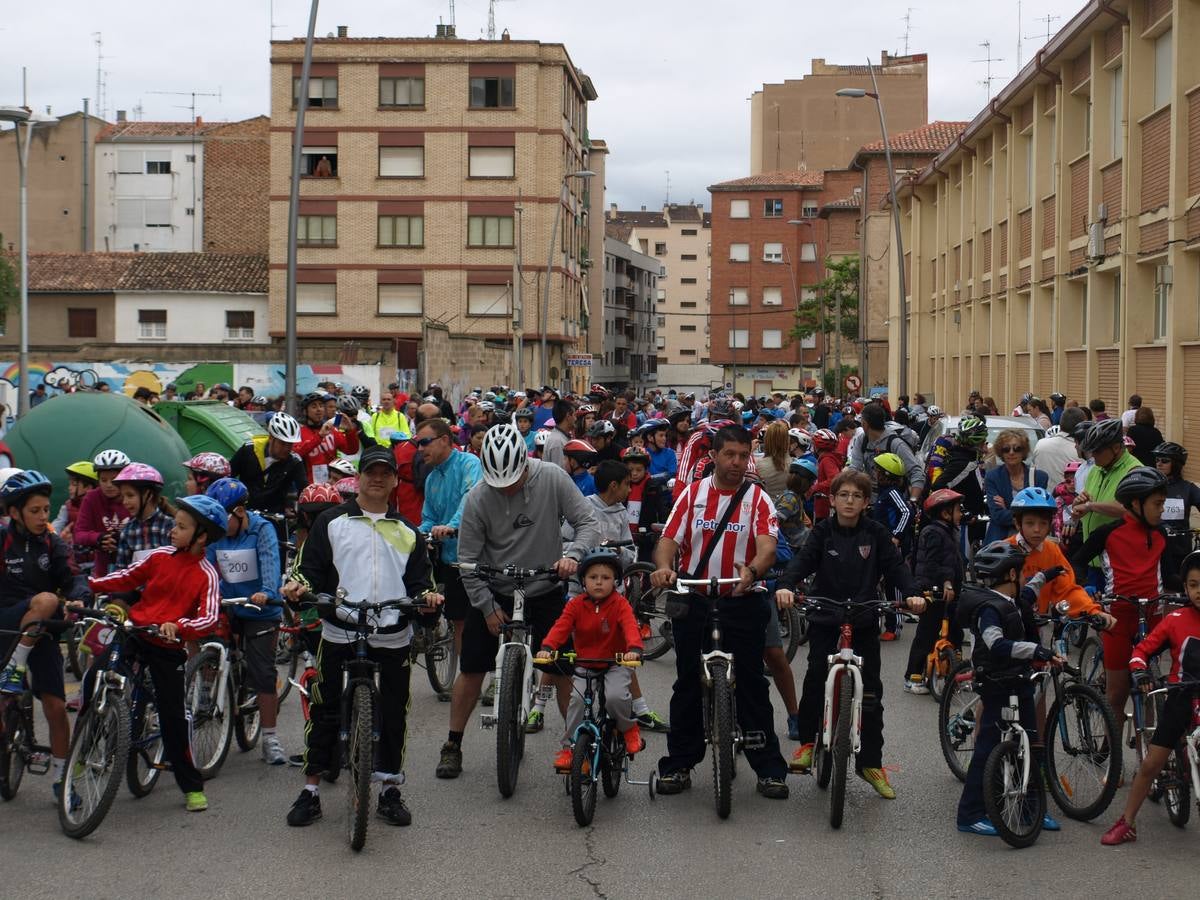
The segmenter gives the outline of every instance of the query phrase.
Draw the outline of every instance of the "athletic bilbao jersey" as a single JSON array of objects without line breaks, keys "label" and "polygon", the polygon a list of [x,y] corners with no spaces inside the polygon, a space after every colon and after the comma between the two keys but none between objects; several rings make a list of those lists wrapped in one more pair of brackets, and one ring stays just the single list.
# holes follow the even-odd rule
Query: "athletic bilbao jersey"
[{"label": "athletic bilbao jersey", "polygon": [[759,484],[751,483],[727,523],[724,535],[718,537],[719,542],[712,552],[704,572],[697,574],[693,571],[737,490],[723,491],[715,486],[712,475],[687,486],[677,499],[668,519],[663,536],[676,542],[680,548],[679,577],[729,578],[738,576],[736,564],[749,564],[756,554],[756,538],[761,535],[778,536],[778,523],[776,511],[769,497]]}]

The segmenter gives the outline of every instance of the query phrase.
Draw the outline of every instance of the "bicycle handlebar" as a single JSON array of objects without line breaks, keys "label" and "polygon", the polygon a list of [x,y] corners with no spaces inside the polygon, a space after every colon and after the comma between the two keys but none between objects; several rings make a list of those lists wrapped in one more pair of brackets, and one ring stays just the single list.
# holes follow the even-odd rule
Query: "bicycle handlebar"
[{"label": "bicycle handlebar", "polygon": [[329,612],[335,610],[339,605],[356,611],[379,612],[389,609],[402,609],[406,610],[427,608],[423,602],[407,597],[375,602],[361,601],[351,601],[343,598],[339,604],[338,599],[327,594],[315,594],[311,592],[305,592],[300,598],[299,607],[316,609],[320,613]]},{"label": "bicycle handlebar", "polygon": [[479,563],[459,562],[454,566],[466,575],[485,578],[498,577],[506,577],[516,580],[527,580],[552,575],[557,577],[557,569],[555,565],[532,568],[523,568],[512,565],[498,567]]},{"label": "bicycle handlebar", "polygon": [[642,659],[624,659],[619,653],[616,657],[590,658],[579,656],[573,651],[551,652],[549,659],[542,659],[535,656],[533,660],[533,665],[550,665],[560,660],[564,660],[577,665],[597,665],[602,664],[613,665],[630,668],[636,668],[642,665]]},{"label": "bicycle handlebar", "polygon": [[128,633],[140,633],[155,637],[161,640],[173,643],[181,643],[179,638],[168,638],[161,634],[159,625],[155,624],[142,626],[134,625],[130,620],[117,618],[105,610],[92,608],[77,608],[73,610],[80,616],[80,621],[86,622],[90,621],[108,625],[119,628]]},{"label": "bicycle handlebar", "polygon": [[633,547],[636,543],[631,539],[626,540],[609,540],[603,541],[599,546],[603,548],[616,549],[620,548]]},{"label": "bicycle handlebar", "polygon": [[857,600],[850,598],[839,600],[834,598],[806,595],[801,603],[796,604],[799,609],[805,606],[828,606],[840,610],[854,609],[863,610],[874,607],[881,608],[905,608],[904,601],[897,601],[873,599],[867,600]]},{"label": "bicycle handlebar", "polygon": [[681,592],[700,593],[695,591],[691,591],[691,587],[704,587],[726,585],[734,585],[740,583],[742,579],[738,577],[732,578],[685,579],[676,578],[675,585],[687,590]]},{"label": "bicycle handlebar", "polygon": [[52,635],[64,633],[73,627],[75,623],[64,619],[55,619],[47,620],[43,619],[31,621],[19,629],[0,629],[0,634],[8,635],[35,636],[43,634]]}]

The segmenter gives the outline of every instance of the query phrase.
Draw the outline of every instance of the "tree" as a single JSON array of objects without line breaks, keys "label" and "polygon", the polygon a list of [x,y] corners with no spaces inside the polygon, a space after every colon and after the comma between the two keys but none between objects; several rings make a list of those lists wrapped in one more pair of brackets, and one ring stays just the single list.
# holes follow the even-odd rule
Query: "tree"
[{"label": "tree", "polygon": [[[0,322],[3,321],[4,312],[19,298],[19,289],[18,270],[9,256],[0,252]],[[0,246],[3,246],[3,235],[0,233]]]},{"label": "tree", "polygon": [[840,333],[843,338],[856,341],[859,335],[859,259],[856,254],[836,259],[831,258],[826,261],[826,278],[813,287],[813,298],[800,301],[796,316],[797,323],[790,333],[793,338],[805,339],[817,334],[832,334],[838,330],[839,307],[840,300]]}]

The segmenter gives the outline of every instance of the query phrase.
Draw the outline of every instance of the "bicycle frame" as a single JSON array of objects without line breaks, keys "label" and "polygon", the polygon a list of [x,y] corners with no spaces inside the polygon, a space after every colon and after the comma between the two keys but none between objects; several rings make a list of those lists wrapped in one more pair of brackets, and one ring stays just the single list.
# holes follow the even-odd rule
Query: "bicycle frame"
[{"label": "bicycle frame", "polygon": [[481,718],[483,727],[493,727],[499,719],[499,708],[503,697],[501,679],[503,659],[509,647],[519,647],[524,656],[521,697],[518,722],[524,722],[528,715],[534,682],[533,654],[529,645],[530,632],[526,625],[524,612],[526,593],[522,581],[516,581],[513,593],[513,612],[509,622],[502,627],[510,639],[500,643],[495,660],[495,689],[491,714],[484,713]]},{"label": "bicycle frame", "polygon": [[821,742],[822,747],[827,753],[832,748],[834,717],[837,699],[836,695],[837,685],[843,672],[849,676],[853,693],[851,712],[852,720],[852,752],[856,754],[861,750],[861,726],[864,688],[861,670],[863,659],[855,654],[852,647],[853,631],[851,623],[843,623],[840,627],[840,634],[837,652],[826,657],[829,668],[825,684]]}]

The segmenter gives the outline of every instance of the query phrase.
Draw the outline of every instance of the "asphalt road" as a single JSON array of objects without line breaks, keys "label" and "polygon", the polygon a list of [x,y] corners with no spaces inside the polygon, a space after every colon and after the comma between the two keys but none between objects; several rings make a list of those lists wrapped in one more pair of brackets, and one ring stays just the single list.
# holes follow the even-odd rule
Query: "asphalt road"
[{"label": "asphalt road", "polygon": [[[561,721],[553,712],[551,729],[529,738],[517,794],[503,801],[495,786],[493,733],[472,727],[466,737],[464,774],[456,781],[438,781],[433,772],[447,726],[448,706],[435,699],[421,670],[415,671],[405,795],[415,818],[411,828],[394,828],[373,817],[364,851],[355,855],[346,843],[343,786],[323,788],[324,819],[305,830],[288,828],[283,820],[303,781],[295,768],[265,766],[256,752],[239,754],[235,746],[220,776],[208,784],[209,812],[189,815],[168,773],[147,799],[135,800],[123,787],[101,828],[82,842],[61,835],[47,779],[27,776],[15,801],[0,806],[0,897],[189,898],[410,896],[616,898],[845,896],[850,897],[1092,897],[1167,896],[1194,885],[1195,829],[1175,830],[1160,807],[1148,804],[1139,820],[1140,842],[1115,849],[1100,847],[1099,836],[1117,815],[1125,790],[1095,823],[1065,821],[1062,833],[1044,833],[1034,848],[1015,852],[998,840],[961,835],[953,827],[960,785],[947,771],[936,742],[936,704],[899,690],[911,626],[898,643],[884,646],[887,760],[899,798],[889,803],[852,777],[842,830],[829,829],[826,795],[810,777],[793,777],[788,801],[768,801],[754,794],[754,781],[744,764],[735,783],[733,815],[723,822],[714,813],[709,762],[695,769],[691,792],[650,802],[645,788],[625,785],[614,801],[600,797],[593,827],[581,829],[574,822],[561,777],[550,770]],[[644,666],[641,680],[653,704],[666,710],[674,656]],[[283,707],[280,732],[289,753],[301,749],[300,709],[293,693]],[[635,777],[643,778],[666,738],[649,734],[650,749],[634,761]],[[804,672],[803,647],[794,668]]]}]

